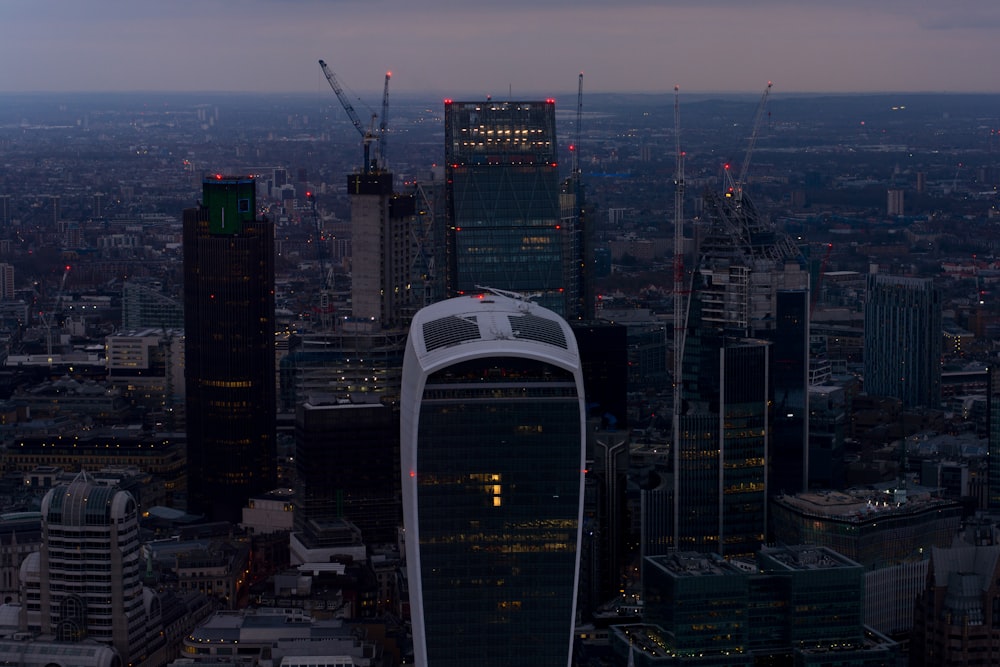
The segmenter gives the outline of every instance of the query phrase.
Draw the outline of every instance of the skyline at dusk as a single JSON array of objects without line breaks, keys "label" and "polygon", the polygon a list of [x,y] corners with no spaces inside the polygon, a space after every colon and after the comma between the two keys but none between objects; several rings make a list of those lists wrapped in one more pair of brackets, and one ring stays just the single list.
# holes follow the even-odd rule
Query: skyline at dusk
[{"label": "skyline at dusk", "polygon": [[351,90],[365,93],[379,89],[386,70],[392,70],[394,93],[514,96],[566,93],[574,89],[578,72],[584,71],[587,89],[596,92],[666,92],[678,85],[686,92],[758,92],[771,79],[782,92],[1000,92],[1000,73],[988,66],[997,54],[995,36],[1000,24],[1000,5],[986,0],[958,0],[947,5],[929,0],[825,3],[776,0],[748,3],[726,0],[627,1],[613,4],[591,0],[459,4],[449,1],[270,0],[136,3],[114,0],[77,3],[66,0],[13,0],[0,6],[0,19],[10,28],[0,50],[5,66],[0,76],[0,92],[157,91],[330,92],[316,61],[323,57]]}]

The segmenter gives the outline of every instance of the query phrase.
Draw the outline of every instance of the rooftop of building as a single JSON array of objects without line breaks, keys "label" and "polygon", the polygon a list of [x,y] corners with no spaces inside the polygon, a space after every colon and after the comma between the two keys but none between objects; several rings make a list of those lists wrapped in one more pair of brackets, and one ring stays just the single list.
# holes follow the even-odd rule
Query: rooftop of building
[{"label": "rooftop of building", "polygon": [[955,501],[934,497],[925,489],[907,489],[904,501],[897,498],[896,489],[863,488],[855,488],[842,491],[817,491],[777,497],[774,501],[798,512],[831,520],[846,521],[858,524],[876,520],[881,517],[901,516],[937,510],[949,507],[961,508]]},{"label": "rooftop of building", "polygon": [[667,643],[668,633],[659,626],[650,624],[629,624],[612,626],[611,631],[621,643],[629,646],[631,651],[641,655],[648,659],[667,658],[676,655],[669,647]]},{"label": "rooftop of building", "polygon": [[788,571],[802,571],[841,568],[861,568],[859,564],[826,547],[807,545],[788,545],[790,546],[762,547],[760,553],[771,558]]},{"label": "rooftop of building", "polygon": [[425,307],[416,314],[410,328],[410,341],[423,365],[433,365],[435,361],[449,360],[457,349],[469,345],[487,345],[499,354],[505,348],[526,352],[532,350],[563,365],[575,366],[579,364],[574,334],[567,323],[554,312],[512,292],[483,288],[483,293],[449,299]]},{"label": "rooftop of building", "polygon": [[316,638],[348,636],[350,632],[339,619],[316,620],[300,609],[274,609],[263,608],[255,610],[218,611],[207,619],[203,624],[192,631],[186,641],[195,643],[216,642],[242,642],[251,643],[264,641],[268,642],[276,638],[290,639],[295,638]]},{"label": "rooftop of building", "polygon": [[743,570],[715,554],[694,552],[679,552],[667,555],[647,557],[647,562],[673,576],[679,577],[730,576],[734,574],[743,574]]}]

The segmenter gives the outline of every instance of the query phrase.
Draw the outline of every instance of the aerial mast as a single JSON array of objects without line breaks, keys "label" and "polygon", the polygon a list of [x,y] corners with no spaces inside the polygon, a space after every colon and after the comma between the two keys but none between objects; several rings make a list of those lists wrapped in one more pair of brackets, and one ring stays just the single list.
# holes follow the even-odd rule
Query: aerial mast
[{"label": "aerial mast", "polygon": [[[674,322],[673,357],[673,379],[672,446],[675,470],[679,469],[680,445],[680,418],[682,410],[683,376],[683,352],[686,334],[687,316],[685,298],[687,294],[683,253],[683,226],[685,185],[684,170],[684,153],[681,148],[680,128],[679,86],[675,84],[674,91],[675,174],[674,242],[673,279],[673,314]],[[674,534],[677,535],[679,503],[674,502]],[[674,548],[678,546],[675,539]]]}]

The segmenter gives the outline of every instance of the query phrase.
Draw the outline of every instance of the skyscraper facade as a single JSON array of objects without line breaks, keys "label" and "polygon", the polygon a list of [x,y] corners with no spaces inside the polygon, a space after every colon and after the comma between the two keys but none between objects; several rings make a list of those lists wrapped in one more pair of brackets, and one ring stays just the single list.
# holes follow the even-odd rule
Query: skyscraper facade
[{"label": "skyscraper facade", "polygon": [[256,217],[255,184],[251,178],[206,178],[201,207],[185,210],[183,223],[186,396],[188,447],[188,509],[216,520],[238,521],[248,497],[271,490],[275,482],[275,421],[276,409],[274,331],[274,223]]},{"label": "skyscraper facade", "polygon": [[576,605],[585,459],[583,379],[577,346],[567,322],[551,311],[523,300],[491,293],[450,299],[424,308],[414,318],[406,348],[401,395],[402,488],[415,658],[418,667],[478,664],[484,666],[569,665]]},{"label": "skyscraper facade", "polygon": [[[682,376],[676,387],[682,393],[676,409],[672,483],[668,492],[673,511],[668,515],[672,549],[712,552],[728,556],[753,554],[766,537],[769,474],[780,473],[782,486],[805,487],[808,456],[806,385],[808,374],[808,275],[795,245],[759,215],[749,198],[720,197],[708,192],[704,200],[710,225],[702,242],[693,280],[682,351]],[[644,545],[647,553],[660,553],[664,545],[652,543]],[[659,540],[663,527],[651,531],[651,539]],[[783,345],[775,360],[774,342]],[[775,405],[784,410],[778,420]],[[784,427],[773,432],[776,422]],[[780,451],[780,461],[771,458]]]},{"label": "skyscraper facade", "polygon": [[873,396],[886,396],[900,399],[905,408],[936,408],[940,406],[941,388],[941,352],[942,338],[941,315],[941,295],[931,279],[872,274],[868,279],[865,313],[864,364],[864,388],[866,393]]},{"label": "skyscraper facade", "polygon": [[553,100],[520,102],[459,102],[445,100],[446,205],[449,215],[447,242],[447,290],[451,296],[475,292],[477,285],[534,294],[537,302],[565,317],[574,317],[578,308],[582,249],[572,215],[562,216],[555,125],[555,104]]}]

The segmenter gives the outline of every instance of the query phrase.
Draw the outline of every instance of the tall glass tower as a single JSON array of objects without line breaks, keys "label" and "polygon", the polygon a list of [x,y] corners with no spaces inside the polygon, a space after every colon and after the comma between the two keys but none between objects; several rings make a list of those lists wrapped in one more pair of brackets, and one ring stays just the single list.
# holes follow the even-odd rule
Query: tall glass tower
[{"label": "tall glass tower", "polygon": [[241,510],[250,496],[271,490],[275,483],[275,434],[276,398],[274,338],[274,223],[256,217],[255,184],[251,178],[218,178],[204,180],[202,206],[184,211],[183,224],[186,407],[188,444],[188,511],[205,514],[214,520],[240,521]]},{"label": "tall glass tower", "polygon": [[449,215],[447,238],[447,290],[452,296],[476,292],[477,285],[536,294],[535,301],[565,317],[574,317],[578,307],[582,250],[573,217],[564,218],[561,206],[555,130],[555,104],[553,100],[524,102],[458,102],[445,100],[446,203]]},{"label": "tall glass tower", "polygon": [[583,380],[577,345],[568,324],[551,311],[523,300],[491,293],[450,299],[421,309],[413,320],[405,353],[401,399],[402,490],[415,657],[417,667],[570,665],[577,590],[585,460]]},{"label": "tall glass tower", "polygon": [[941,372],[940,365],[942,334],[941,321],[941,294],[931,279],[872,274],[868,278],[865,313],[864,364],[864,389],[869,395],[899,398],[906,408],[920,407],[939,408],[941,397]]}]

